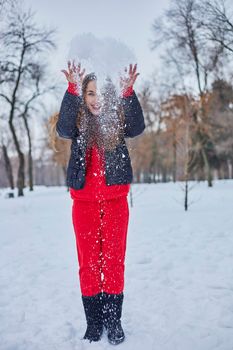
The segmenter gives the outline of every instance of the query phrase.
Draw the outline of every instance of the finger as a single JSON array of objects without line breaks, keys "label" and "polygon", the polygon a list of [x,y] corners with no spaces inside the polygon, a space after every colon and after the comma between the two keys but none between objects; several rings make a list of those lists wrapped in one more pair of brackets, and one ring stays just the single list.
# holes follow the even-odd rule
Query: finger
[{"label": "finger", "polygon": [[69,73],[65,70],[61,70],[61,72],[65,73],[63,74],[67,74]]},{"label": "finger", "polygon": [[140,75],[140,73],[137,73],[132,76],[136,78],[137,78],[138,75]]},{"label": "finger", "polygon": [[73,71],[71,61],[68,61],[68,70],[69,74],[72,74]]},{"label": "finger", "polygon": [[132,74],[133,73],[134,75],[137,69],[137,64],[135,64],[133,68]]},{"label": "finger", "polygon": [[62,71],[65,75],[68,80],[68,78],[69,74],[68,73],[66,70],[61,70],[61,73]]},{"label": "finger", "polygon": [[80,76],[83,76],[84,75],[86,70],[84,68],[83,70],[80,74]]},{"label": "finger", "polygon": [[134,83],[135,82],[137,78],[140,74],[141,73],[137,73],[133,78]]},{"label": "finger", "polygon": [[133,78],[133,84],[134,84],[137,78],[140,74],[141,73],[137,73]]},{"label": "finger", "polygon": [[78,73],[80,73],[81,67],[81,63],[79,61],[78,65],[78,69],[77,67]]},{"label": "finger", "polygon": [[122,88],[125,84],[124,85],[124,80],[121,76],[120,79],[120,88]]},{"label": "finger", "polygon": [[131,76],[132,72],[132,64],[130,64],[129,73]]},{"label": "finger", "polygon": [[73,61],[72,68],[75,73],[77,69],[74,58]]}]

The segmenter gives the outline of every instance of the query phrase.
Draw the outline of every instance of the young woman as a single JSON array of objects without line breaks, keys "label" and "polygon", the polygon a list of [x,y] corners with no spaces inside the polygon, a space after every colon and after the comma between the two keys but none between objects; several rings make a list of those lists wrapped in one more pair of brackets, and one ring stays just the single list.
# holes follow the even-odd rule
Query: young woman
[{"label": "young woman", "polygon": [[67,170],[67,182],[73,202],[72,216],[77,248],[79,267],[79,278],[83,304],[87,323],[87,329],[83,338],[91,341],[97,341],[101,339],[104,327],[106,328],[108,339],[111,344],[119,344],[124,340],[125,336],[121,323],[122,308],[124,293],[124,282],[125,256],[129,215],[127,197],[133,177],[130,156],[126,145],[125,138],[134,137],[142,133],[145,127],[143,114],[140,104],[133,88],[134,83],[138,75],[137,70],[137,64],[125,69],[126,77],[120,79],[121,94],[119,97],[111,80],[107,80],[99,95],[97,88],[97,78],[95,74],[91,73],[84,76],[86,70],[81,70],[81,65],[76,66],[74,62],[68,62],[68,70],[62,70],[68,82],[68,88],[63,98],[56,126],[56,131],[60,137],[72,140],[70,158]]}]

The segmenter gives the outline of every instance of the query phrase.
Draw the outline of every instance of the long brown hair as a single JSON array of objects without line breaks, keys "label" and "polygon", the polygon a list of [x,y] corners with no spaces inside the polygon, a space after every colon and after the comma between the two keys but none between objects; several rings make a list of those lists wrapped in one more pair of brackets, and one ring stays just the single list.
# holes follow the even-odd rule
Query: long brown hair
[{"label": "long brown hair", "polygon": [[[124,124],[125,118],[122,106],[118,97],[117,92],[110,78],[107,78],[105,83],[101,91],[101,96],[103,100],[103,104],[100,115],[97,117],[92,115],[85,104],[85,96],[89,82],[92,81],[97,80],[95,73],[90,73],[85,76],[82,83],[82,100],[77,117],[77,128],[84,133],[88,148],[95,144],[102,150],[112,150],[121,142],[124,136]],[[57,113],[51,117],[49,121],[50,135],[50,142],[52,147],[56,151],[55,147],[57,135],[56,130],[56,124],[58,120],[59,114]]]}]

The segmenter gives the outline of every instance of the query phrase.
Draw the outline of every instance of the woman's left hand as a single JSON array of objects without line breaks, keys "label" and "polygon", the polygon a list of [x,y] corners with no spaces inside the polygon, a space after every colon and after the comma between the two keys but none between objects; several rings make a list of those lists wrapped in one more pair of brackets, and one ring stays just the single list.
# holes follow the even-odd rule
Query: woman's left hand
[{"label": "woman's left hand", "polygon": [[130,63],[129,68],[128,70],[126,66],[125,69],[125,75],[124,77],[120,77],[120,87],[123,92],[126,91],[127,91],[128,88],[133,87],[134,84],[137,78],[140,73],[137,73],[137,64],[134,65],[134,68],[132,64],[131,65]]}]

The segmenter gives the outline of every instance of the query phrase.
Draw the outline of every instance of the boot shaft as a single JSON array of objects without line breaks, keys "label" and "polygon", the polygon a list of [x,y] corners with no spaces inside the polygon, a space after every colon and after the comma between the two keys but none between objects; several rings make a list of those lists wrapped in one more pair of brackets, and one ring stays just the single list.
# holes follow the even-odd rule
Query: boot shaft
[{"label": "boot shaft", "polygon": [[86,316],[87,328],[83,338],[87,339],[91,342],[94,341],[98,341],[100,340],[103,333],[103,300],[102,293],[100,293],[94,296],[82,296],[82,300],[84,308],[85,316]]},{"label": "boot shaft", "polygon": [[105,293],[104,295],[103,318],[103,323],[107,330],[107,333],[108,339],[110,343],[115,345],[120,343],[124,341],[125,337],[124,331],[123,331],[121,323],[122,309],[123,301],[124,297],[123,293],[119,294],[109,294]]},{"label": "boot shaft", "polygon": [[104,325],[108,328],[113,324],[119,323],[121,319],[122,313],[122,307],[123,303],[124,295],[123,293],[117,294],[113,294],[103,293],[103,319]]},{"label": "boot shaft", "polygon": [[83,296],[82,294],[82,300],[85,314],[87,323],[88,325],[93,324],[99,324],[103,323],[103,297],[102,293],[100,293],[94,296]]}]

